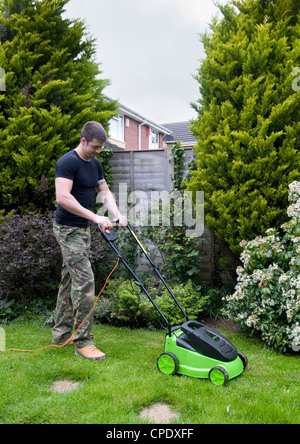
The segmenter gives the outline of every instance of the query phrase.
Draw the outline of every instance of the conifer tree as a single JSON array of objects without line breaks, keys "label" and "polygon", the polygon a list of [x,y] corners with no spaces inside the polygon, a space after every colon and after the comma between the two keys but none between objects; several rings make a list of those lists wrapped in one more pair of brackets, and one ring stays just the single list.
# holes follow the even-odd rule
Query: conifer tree
[{"label": "conifer tree", "polygon": [[54,196],[54,168],[58,158],[79,143],[80,131],[85,122],[89,120],[99,121],[108,130],[108,120],[116,113],[118,108],[115,102],[106,103],[101,94],[108,81],[98,77],[101,72],[95,60],[95,41],[88,35],[85,24],[78,20],[71,21],[62,17],[67,0],[0,0],[0,65],[5,71],[6,92],[0,90],[0,208],[37,209],[45,209],[51,207]]},{"label": "conifer tree", "polygon": [[295,88],[295,67],[300,66],[300,16],[298,0],[246,0],[219,7],[223,15],[222,20],[213,19],[210,33],[201,35],[207,57],[202,63],[196,78],[200,85],[201,98],[194,106],[198,113],[198,119],[192,123],[192,131],[199,141],[196,147],[198,157],[197,168],[188,187],[205,192],[206,225],[236,253],[241,251],[239,244],[243,239],[249,240],[264,232],[271,227],[277,228],[286,220],[287,192],[288,184],[300,178],[300,88]]}]

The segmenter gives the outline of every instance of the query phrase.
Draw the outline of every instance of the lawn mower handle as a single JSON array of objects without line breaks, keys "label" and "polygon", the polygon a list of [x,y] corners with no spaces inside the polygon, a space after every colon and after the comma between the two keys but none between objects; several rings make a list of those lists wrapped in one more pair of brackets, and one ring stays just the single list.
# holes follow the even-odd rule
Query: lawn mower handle
[{"label": "lawn mower handle", "polygon": [[114,243],[117,238],[117,234],[114,230],[110,230],[106,229],[100,225],[98,225],[101,234],[105,241],[109,244],[111,248],[114,252],[119,258],[122,262],[125,267],[130,273],[134,277],[135,283],[145,294],[153,305],[164,321],[166,323],[169,336],[171,336],[171,326],[169,322],[155,302],[141,281],[131,268],[127,262],[122,256],[118,249]]},{"label": "lawn mower handle", "polygon": [[187,321],[189,320],[187,315],[185,311],[173,293],[168,285],[165,280],[165,278],[160,272],[157,267],[152,260],[144,247],[139,240],[131,227],[129,223],[128,222],[127,227],[133,237],[142,250],[145,256],[153,268],[159,278],[175,302]]}]

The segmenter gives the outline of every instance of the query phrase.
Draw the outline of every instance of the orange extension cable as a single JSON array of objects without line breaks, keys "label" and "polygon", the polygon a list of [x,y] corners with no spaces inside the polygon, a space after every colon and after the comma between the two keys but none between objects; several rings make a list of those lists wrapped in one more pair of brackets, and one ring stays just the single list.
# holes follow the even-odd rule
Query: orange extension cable
[{"label": "orange extension cable", "polygon": [[93,309],[91,311],[81,323],[76,331],[64,344],[60,345],[51,345],[35,350],[10,349],[6,350],[7,351],[0,352],[0,354],[10,352],[28,352],[28,353],[41,351],[44,350],[51,348],[62,348],[66,346],[75,336],[81,327],[84,323],[91,315],[95,309],[98,301],[106,286],[110,278],[116,269],[119,264],[120,258],[118,258],[117,262],[113,269],[108,276],[104,285],[96,299]]}]

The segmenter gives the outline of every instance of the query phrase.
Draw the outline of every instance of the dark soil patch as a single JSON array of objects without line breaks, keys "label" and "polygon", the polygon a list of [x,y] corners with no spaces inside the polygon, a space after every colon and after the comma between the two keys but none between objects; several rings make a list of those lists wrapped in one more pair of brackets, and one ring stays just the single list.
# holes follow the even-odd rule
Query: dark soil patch
[{"label": "dark soil patch", "polygon": [[217,330],[224,328],[226,328],[232,332],[236,332],[240,331],[238,324],[233,322],[222,316],[215,318],[205,318],[200,321],[201,322],[206,325]]}]

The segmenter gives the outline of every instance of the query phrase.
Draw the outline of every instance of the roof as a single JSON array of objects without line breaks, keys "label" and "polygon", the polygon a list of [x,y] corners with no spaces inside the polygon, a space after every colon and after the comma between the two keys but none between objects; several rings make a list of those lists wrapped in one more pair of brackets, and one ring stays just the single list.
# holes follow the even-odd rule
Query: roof
[{"label": "roof", "polygon": [[[122,104],[118,101],[119,105],[119,114],[125,115],[132,118],[137,121],[144,124],[145,125],[147,125],[153,129],[165,135],[170,135],[171,131],[167,128],[160,124],[154,122],[142,115]],[[104,99],[110,102],[111,101],[115,100],[105,95],[104,94]]]},{"label": "roof", "polygon": [[[197,140],[193,135],[190,129],[191,124],[188,120],[184,122],[179,122],[169,123],[163,124],[163,126],[171,131],[172,133],[171,137],[173,137],[173,141],[179,141],[183,143],[183,145],[188,146],[194,146],[197,142]],[[166,143],[167,142],[172,140],[168,135],[165,139]]]}]

